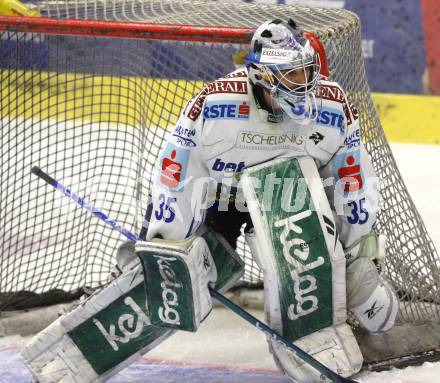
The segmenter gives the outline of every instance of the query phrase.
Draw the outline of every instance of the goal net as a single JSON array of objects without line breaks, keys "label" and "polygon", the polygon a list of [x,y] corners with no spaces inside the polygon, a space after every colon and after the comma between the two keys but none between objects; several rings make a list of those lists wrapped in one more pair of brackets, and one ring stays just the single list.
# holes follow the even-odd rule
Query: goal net
[{"label": "goal net", "polygon": [[[151,183],[152,170],[161,147],[189,98],[200,91],[205,84],[233,70],[233,54],[246,48],[255,27],[268,19],[292,17],[304,30],[315,33],[324,45],[332,79],[338,81],[361,112],[362,136],[381,182],[382,207],[375,230],[388,236],[387,260],[384,272],[399,294],[401,307],[397,326],[386,335],[373,337],[356,328],[356,334],[368,363],[384,365],[438,357],[440,345],[440,259],[402,180],[371,99],[362,58],[359,18],[347,10],[178,0],[86,0],[38,2],[42,18],[0,17],[1,133],[0,266],[0,310],[9,311],[56,303],[79,297],[88,288],[95,289],[103,284],[114,262],[116,248],[124,240],[118,234],[31,175],[30,169],[36,165],[135,233],[139,232]],[[261,286],[262,276],[241,239],[238,250],[247,264],[243,282],[250,286]]]}]

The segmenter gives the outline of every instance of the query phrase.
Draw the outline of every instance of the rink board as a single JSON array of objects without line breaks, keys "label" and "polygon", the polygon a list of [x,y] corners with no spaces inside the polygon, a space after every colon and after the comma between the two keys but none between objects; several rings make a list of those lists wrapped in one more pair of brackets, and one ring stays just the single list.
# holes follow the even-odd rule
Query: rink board
[{"label": "rink board", "polygon": [[[98,123],[120,124],[123,129],[126,125],[138,127],[147,120],[151,128],[161,127],[169,130],[173,128],[181,111],[189,99],[199,92],[205,85],[205,81],[188,80],[172,78],[152,78],[133,76],[124,76],[96,75],[84,73],[40,71],[37,76],[33,71],[0,69],[0,75],[5,80],[0,89],[0,106],[3,112],[3,117],[36,121],[55,119],[59,121],[76,121],[78,125]],[[440,138],[437,127],[439,116],[440,97],[410,94],[371,93],[380,120],[389,141],[425,144],[440,144]]]}]

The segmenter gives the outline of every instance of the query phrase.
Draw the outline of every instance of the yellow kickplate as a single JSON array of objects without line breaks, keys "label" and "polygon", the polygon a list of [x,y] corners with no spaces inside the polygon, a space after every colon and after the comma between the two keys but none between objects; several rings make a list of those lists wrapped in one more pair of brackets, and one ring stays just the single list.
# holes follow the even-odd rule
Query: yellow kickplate
[{"label": "yellow kickplate", "polygon": [[440,144],[440,97],[436,96],[407,95],[383,93],[373,93],[372,97],[388,140],[394,142],[418,143],[423,144]]}]

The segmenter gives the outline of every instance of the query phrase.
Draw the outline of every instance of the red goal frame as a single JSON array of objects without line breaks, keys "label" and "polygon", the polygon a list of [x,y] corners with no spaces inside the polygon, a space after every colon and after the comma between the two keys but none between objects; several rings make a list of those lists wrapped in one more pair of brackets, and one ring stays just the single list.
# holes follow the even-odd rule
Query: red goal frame
[{"label": "red goal frame", "polygon": [[[28,33],[61,34],[63,35],[84,36],[130,38],[202,42],[213,42],[239,44],[249,44],[255,29],[251,28],[220,26],[201,26],[185,24],[168,24],[133,22],[127,22],[103,20],[62,19],[41,17],[0,16],[0,31],[8,31]],[[328,77],[329,71],[324,47],[318,37],[310,32],[304,32],[313,47],[319,53],[321,64],[321,74]]]}]

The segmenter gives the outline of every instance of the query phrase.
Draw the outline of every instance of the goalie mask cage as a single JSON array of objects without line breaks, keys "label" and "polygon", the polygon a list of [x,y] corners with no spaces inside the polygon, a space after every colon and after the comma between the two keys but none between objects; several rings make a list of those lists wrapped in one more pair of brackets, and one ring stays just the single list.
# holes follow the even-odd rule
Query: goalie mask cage
[{"label": "goalie mask cage", "polygon": [[[96,288],[104,282],[114,262],[115,250],[122,240],[118,234],[31,175],[31,167],[37,165],[134,232],[139,232],[151,182],[151,173],[163,142],[189,98],[201,90],[204,84],[234,70],[232,55],[246,48],[255,27],[268,19],[292,17],[305,30],[315,33],[324,45],[332,79],[338,81],[361,112],[362,136],[381,182],[382,207],[375,230],[389,236],[385,272],[400,295],[400,313],[396,327],[386,335],[370,336],[359,329],[355,329],[367,363],[383,366],[437,358],[440,345],[439,257],[401,178],[370,97],[362,57],[359,18],[346,10],[251,4],[221,4],[216,2],[164,0],[146,1],[73,0],[37,3],[43,18],[0,18],[1,123],[0,278],[0,311],[25,309],[78,297],[86,287]],[[261,276],[241,238],[238,248],[246,263],[245,283],[261,286]]]}]

